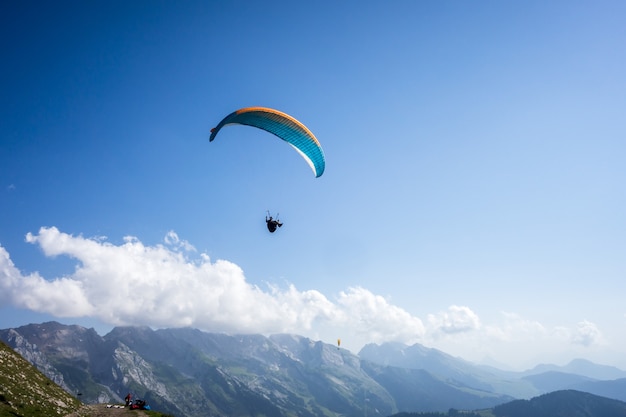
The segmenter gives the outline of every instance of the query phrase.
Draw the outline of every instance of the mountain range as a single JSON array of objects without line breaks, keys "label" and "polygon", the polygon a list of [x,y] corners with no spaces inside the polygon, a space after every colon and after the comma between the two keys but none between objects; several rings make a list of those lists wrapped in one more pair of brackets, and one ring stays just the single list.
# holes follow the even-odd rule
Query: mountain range
[{"label": "mountain range", "polygon": [[332,345],[295,335],[231,335],[204,332],[190,328],[153,330],[147,327],[117,327],[103,337],[85,327],[48,322],[0,330],[0,338],[65,390],[87,403],[119,402],[129,392],[148,401],[155,409],[177,416],[324,416],[340,414],[346,416],[377,415],[386,416],[403,411],[416,412],[487,409],[518,399],[524,400],[555,390],[578,390],[622,401],[626,401],[626,372],[580,360],[574,361],[565,367],[541,366],[521,374],[478,365],[417,344],[412,346],[393,343],[365,346],[358,355]]}]

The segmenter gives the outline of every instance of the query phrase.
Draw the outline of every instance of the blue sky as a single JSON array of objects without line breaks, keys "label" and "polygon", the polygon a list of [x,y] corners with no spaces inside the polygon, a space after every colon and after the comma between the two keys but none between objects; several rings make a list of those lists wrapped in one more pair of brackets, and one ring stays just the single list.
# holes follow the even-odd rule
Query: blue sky
[{"label": "blue sky", "polygon": [[[439,2],[435,1],[357,2],[64,2],[4,2],[0,7],[0,44],[4,63],[0,68],[0,329],[51,319],[93,327],[103,334],[116,325],[193,326],[209,331],[301,334],[331,343],[340,336],[345,347],[357,353],[364,343],[391,341],[424,344],[473,361],[494,361],[520,369],[542,362],[564,363],[578,357],[626,368],[626,310],[623,296],[626,292],[626,51],[626,4],[620,1]],[[288,113],[305,123],[319,139],[326,153],[326,172],[317,180],[298,153],[276,138],[250,127],[227,127],[209,144],[209,130],[231,111],[248,106],[268,106]],[[271,236],[264,227],[265,211],[279,212],[285,226]]]}]

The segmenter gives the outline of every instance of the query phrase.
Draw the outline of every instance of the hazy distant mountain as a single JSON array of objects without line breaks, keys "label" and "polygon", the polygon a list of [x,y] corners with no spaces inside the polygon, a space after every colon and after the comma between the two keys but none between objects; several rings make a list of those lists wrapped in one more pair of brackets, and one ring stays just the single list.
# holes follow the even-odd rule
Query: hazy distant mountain
[{"label": "hazy distant mountain", "polygon": [[497,406],[493,410],[493,414],[497,417],[617,417],[626,417],[626,403],[621,401],[606,398],[583,392],[572,390],[565,390],[547,394],[528,400],[518,400]]},{"label": "hazy distant mountain", "polygon": [[586,382],[597,381],[594,379],[579,375],[553,371],[549,371],[539,374],[531,375],[523,377],[523,379],[529,381],[542,392],[548,392],[566,389],[569,389],[579,384]]},{"label": "hazy distant mountain", "polygon": [[626,371],[624,371],[612,366],[603,365],[599,365],[583,359],[576,359],[564,366],[560,366],[545,364],[538,365],[532,369],[524,372],[523,375],[534,375],[551,371],[553,371],[580,375],[599,380],[611,380],[623,378],[626,378]]},{"label": "hazy distant mountain", "polygon": [[626,403],[619,401],[598,396],[584,392],[572,390],[562,390],[533,398],[529,400],[517,400],[498,406],[490,410],[460,411],[456,409],[451,409],[446,413],[401,412],[389,417],[622,417],[626,416]]},{"label": "hazy distant mountain", "polygon": [[440,377],[451,383],[462,384],[489,392],[496,392],[518,398],[528,398],[545,392],[538,389],[530,382],[522,379],[515,373],[503,371],[484,366],[480,366],[437,350],[417,344],[410,346],[398,343],[385,343],[381,345],[369,344],[363,347],[359,353],[360,358],[379,364],[410,369],[422,369]]},{"label": "hazy distant mountain", "polygon": [[622,401],[626,401],[626,378],[608,381],[589,381],[581,382],[572,386],[572,389],[588,392],[597,395]]},{"label": "hazy distant mountain", "polygon": [[386,366],[382,366],[363,361],[362,365],[369,375],[395,399],[398,410],[441,411],[452,408],[463,409],[480,409],[493,407],[487,404],[499,403],[512,399],[499,394],[444,380],[431,374],[427,371]]},{"label": "hazy distant mountain", "polygon": [[542,394],[557,390],[576,389],[620,400],[626,400],[626,372],[614,367],[595,364],[589,361],[577,359],[564,366],[548,365],[540,365],[528,371],[522,372],[503,371],[493,367],[473,364],[460,358],[456,358],[443,352],[417,344],[410,346],[398,343],[385,343],[381,345],[368,344],[358,353],[361,358],[375,363],[411,369],[422,369],[450,381],[458,381],[466,385],[519,398],[527,399]]},{"label": "hazy distant mountain", "polygon": [[70,393],[81,392],[84,402],[118,402],[129,392],[146,399],[155,409],[178,416],[254,416],[258,415],[314,417],[340,413],[345,416],[378,415],[384,416],[403,411],[446,411],[450,409],[486,409],[516,398],[529,398],[553,389],[588,386],[604,392],[615,392],[624,385],[624,381],[603,381],[605,385],[593,385],[601,382],[585,376],[552,372],[537,375],[513,373],[477,365],[419,345],[407,346],[399,344],[368,345],[357,356],[344,349],[295,335],[231,335],[208,333],[192,329],[173,329],[153,330],[147,327],[117,327],[102,338],[92,329],[49,322],[0,331],[1,338]]}]

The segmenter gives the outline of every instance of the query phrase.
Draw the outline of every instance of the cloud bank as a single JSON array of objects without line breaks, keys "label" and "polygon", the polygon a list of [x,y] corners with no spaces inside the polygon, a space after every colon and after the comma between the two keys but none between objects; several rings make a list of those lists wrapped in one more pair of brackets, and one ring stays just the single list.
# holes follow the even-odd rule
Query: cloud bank
[{"label": "cloud bank", "polygon": [[26,234],[26,242],[39,246],[47,257],[66,256],[76,260],[75,270],[65,277],[46,278],[37,273],[23,275],[12,262],[6,249],[0,246],[0,306],[11,306],[67,318],[92,317],[110,325],[147,325],[155,328],[188,326],[211,332],[242,333],[294,333],[329,342],[341,336],[343,346],[357,351],[366,343],[380,343],[388,341],[426,344],[467,357],[467,352],[483,356],[499,356],[492,349],[541,341],[558,347],[565,343],[574,346],[590,347],[602,341],[602,335],[594,322],[582,321],[572,330],[561,328],[549,330],[539,323],[523,319],[512,313],[502,313],[504,321],[496,325],[483,323],[476,313],[466,306],[451,305],[447,310],[428,315],[425,322],[385,298],[360,287],[351,287],[331,298],[314,289],[301,290],[290,284],[283,288],[268,284],[265,289],[248,283],[240,267],[226,260],[213,260],[171,231],[164,237],[163,243],[151,246],[145,245],[135,237],[125,237],[122,244],[115,245],[100,237],[88,238],[66,234],[53,227],[44,227],[36,234]]},{"label": "cloud bank", "polygon": [[422,321],[398,307],[362,288],[349,288],[332,301],[316,290],[300,291],[292,285],[282,288],[272,286],[262,289],[247,282],[241,268],[226,260],[213,261],[205,254],[198,254],[195,248],[172,231],[166,235],[162,244],[147,246],[134,237],[126,237],[123,244],[114,245],[101,238],[86,238],[63,233],[54,227],[40,229],[38,235],[27,233],[26,242],[39,245],[47,257],[67,256],[77,260],[76,270],[70,275],[49,280],[38,274],[22,275],[12,262],[7,251],[0,246],[0,285],[3,303],[60,317],[93,317],[112,325],[147,325],[155,327],[177,327],[190,326],[209,331],[240,333],[270,333],[287,332],[310,333],[320,332],[314,327],[352,328],[378,342],[389,340],[415,342],[423,336],[424,328]]}]

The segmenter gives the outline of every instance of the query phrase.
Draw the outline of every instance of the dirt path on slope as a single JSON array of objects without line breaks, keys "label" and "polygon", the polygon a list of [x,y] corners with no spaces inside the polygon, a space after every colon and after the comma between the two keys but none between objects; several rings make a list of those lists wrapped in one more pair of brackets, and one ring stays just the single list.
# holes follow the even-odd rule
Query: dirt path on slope
[{"label": "dirt path on slope", "polygon": [[89,405],[84,405],[78,410],[65,416],[66,417],[146,417],[149,415],[142,410],[131,410],[127,407],[115,406],[104,404],[93,404]]}]

